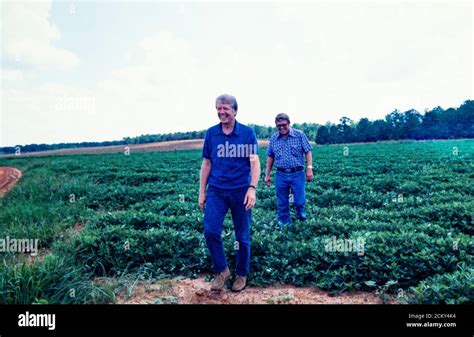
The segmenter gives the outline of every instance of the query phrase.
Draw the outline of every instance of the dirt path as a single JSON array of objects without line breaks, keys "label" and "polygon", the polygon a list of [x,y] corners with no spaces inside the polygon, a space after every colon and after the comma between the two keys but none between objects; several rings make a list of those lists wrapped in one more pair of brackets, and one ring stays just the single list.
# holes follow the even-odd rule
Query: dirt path
[{"label": "dirt path", "polygon": [[0,167],[0,197],[3,197],[13,186],[21,176],[22,175],[21,171],[13,167]]},{"label": "dirt path", "polygon": [[366,292],[344,293],[338,296],[332,296],[331,294],[316,287],[302,287],[298,288],[288,285],[276,285],[269,287],[262,288],[256,287],[247,287],[241,293],[236,293],[226,290],[219,292],[209,291],[210,283],[205,281],[203,276],[196,279],[179,278],[170,280],[162,280],[154,283],[146,282],[139,282],[130,290],[122,292],[117,295],[117,302],[120,304],[190,304],[383,304],[381,298],[375,294]]}]

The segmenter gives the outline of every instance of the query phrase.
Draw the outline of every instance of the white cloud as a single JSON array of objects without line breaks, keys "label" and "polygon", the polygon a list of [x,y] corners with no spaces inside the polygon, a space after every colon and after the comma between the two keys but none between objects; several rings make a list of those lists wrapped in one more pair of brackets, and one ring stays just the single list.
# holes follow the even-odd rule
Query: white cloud
[{"label": "white cloud", "polygon": [[145,132],[153,132],[149,125],[155,125],[162,133],[172,129],[193,128],[191,123],[186,124],[186,115],[193,115],[193,102],[198,98],[195,92],[199,90],[194,87],[198,69],[187,42],[178,38],[169,32],[160,32],[155,35],[144,38],[132,51],[128,53],[130,62],[127,66],[114,70],[110,77],[98,83],[97,94],[100,98],[98,104],[104,112],[109,110],[117,118],[114,128],[120,131],[122,136]]},{"label": "white cloud", "polygon": [[315,95],[315,102],[319,122],[324,119],[333,121],[344,114],[357,119],[362,117],[379,118],[396,108],[403,109],[415,108],[421,111],[436,105],[447,107],[455,106],[471,96],[473,84],[470,76],[472,65],[472,55],[469,48],[472,44],[470,4],[453,4],[441,3],[419,4],[389,2],[383,5],[379,3],[323,4],[279,4],[275,6],[275,14],[282,24],[303,24],[301,42],[314,61],[307,64],[307,74],[311,74],[313,79],[311,86]]},{"label": "white cloud", "polygon": [[60,40],[61,35],[57,27],[51,24],[49,20],[51,7],[51,1],[45,1],[43,2],[6,2],[2,4],[3,46],[3,56],[7,58],[21,66],[32,67],[39,69],[68,69],[78,65],[79,61],[78,56],[71,52],[54,46],[54,42]]},{"label": "white cloud", "polygon": [[96,97],[94,92],[70,86],[55,84],[44,84],[34,88],[4,88],[2,107],[7,113],[3,113],[2,126],[2,144],[10,146],[17,144],[42,143],[54,143],[93,139],[97,137],[98,125],[104,125],[96,108]]},{"label": "white cloud", "polygon": [[258,56],[236,47],[221,46],[212,57],[191,47],[190,43],[170,32],[162,31],[144,38],[124,56],[129,60],[128,64],[111,72],[109,76],[86,90],[70,85],[45,84],[39,88],[5,90],[5,110],[9,112],[4,121],[7,133],[4,142],[11,145],[15,138],[18,144],[36,142],[31,135],[43,142],[52,142],[120,139],[125,136],[133,136],[145,133],[163,133],[179,131],[204,129],[218,122],[214,106],[214,98],[223,93],[230,93],[236,96],[240,105],[238,117],[240,122],[270,124],[274,114],[288,110],[297,98],[291,90],[297,73],[296,65],[284,43],[280,43]]},{"label": "white cloud", "polygon": [[[220,27],[229,40],[222,40],[221,35],[186,35],[182,31],[153,29],[122,54],[108,54],[103,57],[119,59],[123,65],[110,72],[101,80],[80,87],[77,83],[55,84],[48,77],[42,82],[40,75],[30,76],[43,85],[27,88],[8,84],[29,81],[28,73],[10,69],[2,73],[6,84],[4,106],[9,115],[4,117],[3,142],[8,145],[38,142],[92,141],[111,140],[147,133],[161,133],[204,129],[218,122],[214,107],[214,98],[223,92],[235,95],[239,103],[238,120],[243,123],[272,124],[274,116],[281,111],[289,113],[293,122],[317,122],[336,121],[344,115],[356,120],[362,117],[381,118],[394,109],[422,109],[439,105],[446,107],[457,106],[472,93],[472,64],[469,41],[470,11],[465,14],[466,5],[430,5],[392,4],[382,7],[364,3],[352,5],[277,4],[265,24],[271,24],[277,38],[264,39],[257,22],[254,31],[251,24],[236,33],[224,26]],[[64,55],[55,51],[52,43],[60,38],[59,30],[43,19],[49,16],[49,4],[33,11],[31,7],[19,9],[29,17],[35,16],[39,33],[36,40],[43,46],[43,62],[28,60],[29,65],[53,66],[62,57],[62,70],[69,64]],[[281,25],[288,25],[291,35],[285,37]],[[246,30],[255,32],[255,39],[247,39]],[[211,19],[215,12],[202,11]],[[16,21],[23,21],[17,12]],[[197,43],[191,36],[199,38]],[[36,33],[29,31],[25,36]]]},{"label": "white cloud", "polygon": [[0,81],[11,82],[18,82],[23,80],[24,78],[23,74],[20,70],[2,69],[1,72],[1,76]]}]

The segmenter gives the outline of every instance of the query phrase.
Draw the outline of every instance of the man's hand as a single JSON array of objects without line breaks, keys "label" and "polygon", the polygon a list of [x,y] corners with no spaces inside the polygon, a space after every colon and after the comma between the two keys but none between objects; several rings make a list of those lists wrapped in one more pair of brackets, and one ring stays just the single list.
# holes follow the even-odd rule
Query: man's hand
[{"label": "man's hand", "polygon": [[245,209],[248,210],[254,207],[256,200],[256,192],[254,188],[249,188],[246,194],[244,199]]},{"label": "man's hand", "polygon": [[307,182],[311,182],[312,181],[314,176],[313,177],[313,173],[312,168],[307,168],[306,173],[306,178]]},{"label": "man's hand", "polygon": [[265,177],[265,181],[267,186],[270,187],[271,183],[271,175],[269,174],[268,173]]},{"label": "man's hand", "polygon": [[204,211],[206,199],[206,193],[204,192],[200,192],[199,197],[199,205],[202,211],[203,209]]}]

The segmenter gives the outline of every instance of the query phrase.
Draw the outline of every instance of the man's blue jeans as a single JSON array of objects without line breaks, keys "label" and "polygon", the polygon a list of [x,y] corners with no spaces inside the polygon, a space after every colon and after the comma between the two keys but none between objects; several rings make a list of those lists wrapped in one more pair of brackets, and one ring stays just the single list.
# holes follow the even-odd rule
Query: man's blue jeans
[{"label": "man's blue jeans", "polygon": [[221,234],[225,217],[230,207],[234,226],[236,244],[233,245],[236,252],[236,275],[245,276],[249,273],[250,257],[250,234],[251,210],[245,210],[244,199],[248,188],[233,190],[224,190],[213,186],[209,186],[207,192],[205,207],[204,222],[204,233],[207,245],[213,260],[215,273],[219,273],[225,270],[227,265]]},{"label": "man's blue jeans", "polygon": [[300,217],[304,213],[305,199],[305,172],[303,170],[292,173],[276,172],[276,177],[275,181],[277,201],[278,211],[278,223],[282,226],[289,225],[291,222],[290,215],[289,200],[290,188],[293,195],[294,206],[298,217]]}]

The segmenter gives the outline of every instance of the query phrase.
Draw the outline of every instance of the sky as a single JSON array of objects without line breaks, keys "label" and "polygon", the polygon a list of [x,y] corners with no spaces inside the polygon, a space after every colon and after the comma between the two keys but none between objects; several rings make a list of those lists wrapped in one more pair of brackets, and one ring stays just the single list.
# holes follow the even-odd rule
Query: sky
[{"label": "sky", "polygon": [[446,108],[460,106],[466,99],[473,99],[473,5],[471,1],[451,2],[344,1],[312,2],[180,2],[94,1],[65,0],[28,2],[1,1],[1,73],[0,147],[26,144],[117,140],[140,135],[205,129],[218,123],[214,98],[223,93],[234,94],[239,105],[237,120],[245,124],[273,125],[275,115],[282,112],[289,114],[293,123],[310,122],[318,123],[337,122],[341,117],[379,119],[396,109],[403,111],[414,108],[421,112],[439,106]]}]

